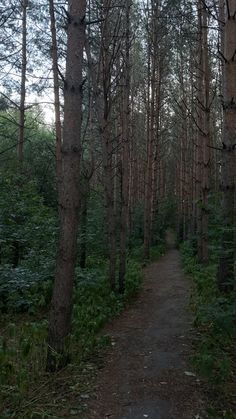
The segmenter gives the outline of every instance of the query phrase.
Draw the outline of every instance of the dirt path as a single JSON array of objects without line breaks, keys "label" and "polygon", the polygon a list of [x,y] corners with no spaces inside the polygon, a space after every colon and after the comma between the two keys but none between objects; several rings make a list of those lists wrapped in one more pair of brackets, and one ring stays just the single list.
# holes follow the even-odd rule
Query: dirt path
[{"label": "dirt path", "polygon": [[158,262],[148,267],[145,272],[146,279],[143,292],[134,304],[117,319],[107,327],[106,332],[112,336],[114,346],[106,358],[105,366],[99,374],[96,389],[96,400],[91,401],[90,412],[85,418],[90,419],[103,419],[107,418],[122,419],[189,419],[202,417],[202,412],[204,404],[199,381],[195,376],[190,375],[191,369],[188,363],[188,359],[191,352],[191,336],[193,332],[191,328],[192,319],[187,307],[190,294],[190,286],[181,269],[180,256],[178,251],[172,249]]}]

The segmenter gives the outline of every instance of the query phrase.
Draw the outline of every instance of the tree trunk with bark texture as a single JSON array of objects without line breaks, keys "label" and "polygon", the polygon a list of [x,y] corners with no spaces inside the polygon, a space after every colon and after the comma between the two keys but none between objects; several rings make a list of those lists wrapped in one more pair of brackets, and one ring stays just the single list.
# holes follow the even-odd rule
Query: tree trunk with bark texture
[{"label": "tree trunk with bark texture", "polygon": [[196,222],[197,244],[197,256],[200,263],[202,260],[202,186],[203,170],[202,172],[203,164],[203,155],[204,133],[204,111],[203,107],[204,99],[204,79],[203,56],[203,40],[202,5],[202,0],[197,0],[198,14],[198,47],[197,70],[197,103],[196,107],[198,130],[197,136],[196,155],[196,201],[197,199],[196,208]]},{"label": "tree trunk with bark texture", "polygon": [[85,187],[82,194],[81,216],[81,228],[80,226],[81,232],[81,237],[80,256],[80,265],[81,269],[85,269],[86,268],[87,248],[87,222],[88,204],[90,193],[89,181],[86,181],[84,187]]},{"label": "tree trunk with bark texture", "polygon": [[111,0],[104,0],[103,5],[104,13],[101,34],[101,40],[100,61],[98,67],[101,71],[98,75],[93,61],[88,40],[86,42],[86,51],[93,90],[93,94],[96,111],[97,116],[102,147],[102,154],[105,198],[105,202],[107,221],[107,226],[109,262],[109,277],[112,291],[116,290],[116,261],[117,257],[116,252],[116,224],[114,198],[114,183],[115,173],[113,161],[114,153],[114,146],[111,127],[111,108],[112,104],[111,95],[111,67],[114,57],[115,43],[117,39],[111,31],[109,19],[109,13],[111,9]]},{"label": "tree trunk with bark texture", "polygon": [[223,28],[223,82],[223,99],[222,103],[223,109],[223,125],[222,148],[222,162],[221,185],[223,198],[222,201],[222,239],[220,257],[218,271],[218,286],[221,291],[229,292],[233,289],[234,273],[234,234],[233,227],[235,219],[235,157],[236,135],[236,5],[235,0],[227,0],[224,10],[225,14],[225,24]]},{"label": "tree trunk with bark texture", "polygon": [[18,148],[17,153],[18,151],[18,158],[20,163],[24,162],[23,161],[24,144],[25,128],[25,108],[26,86],[26,80],[27,58],[27,14],[28,0],[23,0],[22,5],[22,14],[23,12],[22,19],[22,53],[21,76],[20,100],[19,117],[19,129]]},{"label": "tree trunk with bark texture", "polygon": [[208,198],[210,187],[210,135],[211,137],[210,128],[210,70],[209,59],[208,36],[208,31],[207,10],[204,4],[202,15],[202,27],[203,37],[202,41],[203,45],[203,69],[204,95],[203,99],[204,121],[203,126],[204,134],[202,139],[203,143],[202,150],[203,148],[203,157],[202,190],[202,247],[201,254],[203,263],[207,265],[209,258],[208,233],[209,227],[209,219]]},{"label": "tree trunk with bark texture", "polygon": [[125,290],[126,259],[127,237],[128,230],[129,200],[129,161],[130,139],[130,22],[131,0],[126,0],[125,11],[126,16],[125,18],[126,22],[125,35],[125,52],[124,75],[122,101],[122,149],[121,172],[121,209],[120,232],[120,257],[119,264],[120,262],[119,271],[119,291],[122,295]]},{"label": "tree trunk with bark texture", "polygon": [[62,135],[62,129],[60,111],[60,87],[58,69],[58,48],[56,30],[56,25],[54,7],[54,0],[49,0],[49,6],[51,26],[51,30],[52,44],[51,48],[52,62],[53,77],[54,97],[55,126],[56,138],[56,161],[57,175],[59,182],[61,179],[61,157]]},{"label": "tree trunk with bark texture", "polygon": [[81,150],[82,97],[82,72],[83,52],[85,37],[85,24],[86,0],[70,0],[68,10],[68,30],[66,66],[66,75],[64,89],[64,127],[62,153],[62,179],[59,190],[59,206],[60,228],[55,277],[49,320],[48,353],[47,362],[47,371],[54,371],[66,365],[69,359],[69,354],[68,341],[71,330],[72,300],[77,251],[77,236],[79,212],[79,181]]},{"label": "tree trunk with bark texture", "polygon": [[151,15],[148,20],[149,22],[149,49],[148,53],[150,62],[148,64],[148,104],[147,117],[147,160],[145,178],[144,214],[144,258],[149,260],[152,234],[152,229],[153,213],[152,209],[154,192],[154,184],[153,173],[155,162],[155,147],[158,135],[157,130],[156,117],[157,107],[159,103],[159,99],[157,96],[158,89],[157,88],[159,80],[158,73],[158,26],[159,0],[151,0]]}]

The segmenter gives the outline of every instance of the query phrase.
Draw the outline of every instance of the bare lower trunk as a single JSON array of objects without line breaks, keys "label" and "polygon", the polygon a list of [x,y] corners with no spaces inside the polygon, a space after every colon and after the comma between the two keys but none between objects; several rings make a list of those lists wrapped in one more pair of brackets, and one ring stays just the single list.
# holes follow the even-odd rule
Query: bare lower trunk
[{"label": "bare lower trunk", "polygon": [[86,267],[87,247],[87,220],[88,200],[88,195],[85,191],[85,193],[83,196],[82,208],[81,215],[81,228],[80,226],[81,232],[81,241],[80,260],[80,265],[81,269],[85,269]]},{"label": "bare lower trunk", "polygon": [[114,177],[114,173],[112,161],[112,157],[109,157],[107,161],[104,165],[104,175],[105,193],[106,215],[107,217],[108,235],[109,263],[109,277],[112,291],[115,291],[116,287],[116,226],[114,206],[114,183],[113,181]]},{"label": "bare lower trunk", "polygon": [[[126,165],[127,161],[123,160],[122,175],[121,173],[122,178],[121,187],[121,205],[120,240],[120,259],[119,264],[120,262],[119,271],[119,291],[122,295],[125,290],[125,285],[126,263],[126,250],[127,242],[128,220],[128,175],[127,171],[128,167]],[[124,152],[127,153],[127,150]]]},{"label": "bare lower trunk", "polygon": [[69,352],[68,341],[71,330],[72,298],[75,275],[75,271],[77,250],[77,235],[79,212],[79,182],[81,147],[82,98],[82,68],[85,26],[85,22],[86,0],[80,1],[78,5],[77,0],[70,0],[68,14],[68,33],[66,67],[66,77],[64,89],[64,138],[62,150],[62,179],[59,190],[59,206],[60,228],[59,240],[56,264],[56,269],[49,321],[47,370],[54,371],[64,366],[68,362],[69,356]]}]

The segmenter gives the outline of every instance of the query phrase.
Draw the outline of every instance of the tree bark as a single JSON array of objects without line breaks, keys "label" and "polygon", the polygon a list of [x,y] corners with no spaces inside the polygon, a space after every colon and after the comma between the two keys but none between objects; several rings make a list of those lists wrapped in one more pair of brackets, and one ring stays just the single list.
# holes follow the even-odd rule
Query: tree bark
[{"label": "tree bark", "polygon": [[116,252],[116,224],[114,198],[114,184],[113,145],[114,147],[111,126],[111,75],[111,67],[114,57],[115,47],[116,37],[112,34],[109,20],[110,0],[104,0],[104,16],[102,28],[101,40],[100,61],[98,67],[101,71],[101,74],[96,74],[96,70],[93,61],[88,40],[86,42],[86,51],[93,90],[94,102],[97,116],[102,147],[103,174],[104,178],[105,201],[106,213],[107,218],[109,263],[109,277],[112,291],[116,291],[116,261],[117,257]]},{"label": "tree bark", "polygon": [[203,35],[202,8],[203,8],[201,0],[198,0],[197,4],[198,10],[198,48],[197,71],[197,103],[196,107],[198,130],[197,134],[196,167],[196,197],[197,201],[196,208],[196,222],[197,244],[197,255],[199,262],[202,262],[202,196],[203,170],[203,155],[204,133],[204,111],[203,107],[204,101],[204,78],[203,55]]},{"label": "tree bark", "polygon": [[119,291],[122,295],[125,290],[126,259],[127,235],[128,231],[129,197],[129,163],[130,129],[130,57],[130,16],[131,2],[130,0],[126,0],[125,10],[126,14],[125,42],[125,57],[124,70],[123,93],[122,97],[123,101],[122,124],[122,149],[121,172],[121,208],[120,231],[120,257],[119,264],[120,262],[119,271]]},{"label": "tree bark", "polygon": [[234,0],[228,0],[224,7],[225,17],[225,24],[222,28],[223,32],[223,42],[224,46],[223,55],[223,99],[222,103],[223,111],[223,125],[222,148],[222,169],[221,186],[223,199],[222,200],[222,229],[221,248],[218,271],[218,286],[221,291],[228,292],[233,289],[234,273],[234,234],[233,227],[235,220],[235,156],[236,134],[236,42],[236,5]]},{"label": "tree bark", "polygon": [[202,14],[203,48],[203,68],[204,96],[203,100],[204,120],[203,128],[204,132],[203,139],[203,157],[202,155],[203,160],[202,195],[202,249],[201,254],[203,263],[207,264],[209,260],[209,247],[208,242],[209,218],[208,197],[210,189],[210,135],[211,137],[210,128],[210,70],[209,59],[208,36],[208,31],[207,12],[206,7],[204,4]]},{"label": "tree bark", "polygon": [[52,62],[53,80],[54,94],[54,103],[55,121],[56,143],[56,161],[57,177],[60,182],[61,178],[61,157],[62,135],[62,128],[60,110],[60,87],[58,69],[58,49],[56,29],[56,25],[54,7],[54,0],[49,0],[49,6],[51,26],[51,32],[52,44],[51,48]]},{"label": "tree bark", "polygon": [[149,51],[148,51],[150,63],[148,63],[148,99],[147,122],[147,161],[145,179],[144,213],[144,258],[149,260],[150,254],[150,249],[151,245],[153,213],[152,209],[154,193],[154,181],[153,177],[155,161],[155,147],[158,133],[157,132],[156,116],[157,106],[159,103],[159,98],[157,98],[157,92],[158,78],[157,74],[158,64],[158,24],[159,4],[159,0],[151,0],[151,16],[149,19]]},{"label": "tree bark", "polygon": [[88,189],[83,191],[82,199],[81,220],[81,232],[80,261],[80,265],[81,269],[85,269],[86,267],[87,247],[87,222],[88,204],[90,192],[89,189],[89,181],[90,180],[86,181],[85,185]]},{"label": "tree bark", "polygon": [[22,5],[22,14],[23,12],[22,19],[22,53],[21,76],[20,98],[19,119],[19,126],[18,149],[18,159],[21,164],[23,159],[25,128],[25,109],[26,87],[26,80],[27,58],[27,14],[28,0],[23,0]]},{"label": "tree bark", "polygon": [[71,330],[72,300],[77,251],[77,236],[79,212],[79,181],[81,150],[82,97],[82,74],[83,52],[85,37],[85,24],[86,0],[70,0],[68,10],[68,30],[66,68],[66,75],[64,89],[64,124],[62,154],[62,179],[59,190],[59,206],[60,228],[55,277],[49,320],[47,370],[54,371],[66,365],[69,359],[69,353],[68,340]]}]

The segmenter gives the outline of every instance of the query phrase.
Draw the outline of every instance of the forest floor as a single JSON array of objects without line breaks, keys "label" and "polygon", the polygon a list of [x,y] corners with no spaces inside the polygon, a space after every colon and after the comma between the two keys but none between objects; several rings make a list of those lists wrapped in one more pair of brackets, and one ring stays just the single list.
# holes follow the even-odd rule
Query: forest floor
[{"label": "forest floor", "polygon": [[191,290],[191,283],[182,272],[180,252],[170,248],[162,258],[145,269],[145,280],[143,290],[135,301],[121,316],[110,323],[103,332],[111,337],[112,347],[105,356],[104,367],[100,370],[96,381],[95,394],[88,404],[89,411],[83,418],[90,419],[141,419],[145,418],[154,419],[187,419],[204,417],[204,409],[207,405],[203,390],[204,386],[192,371],[189,359],[193,352],[194,331],[192,327],[193,318],[189,306]]}]

